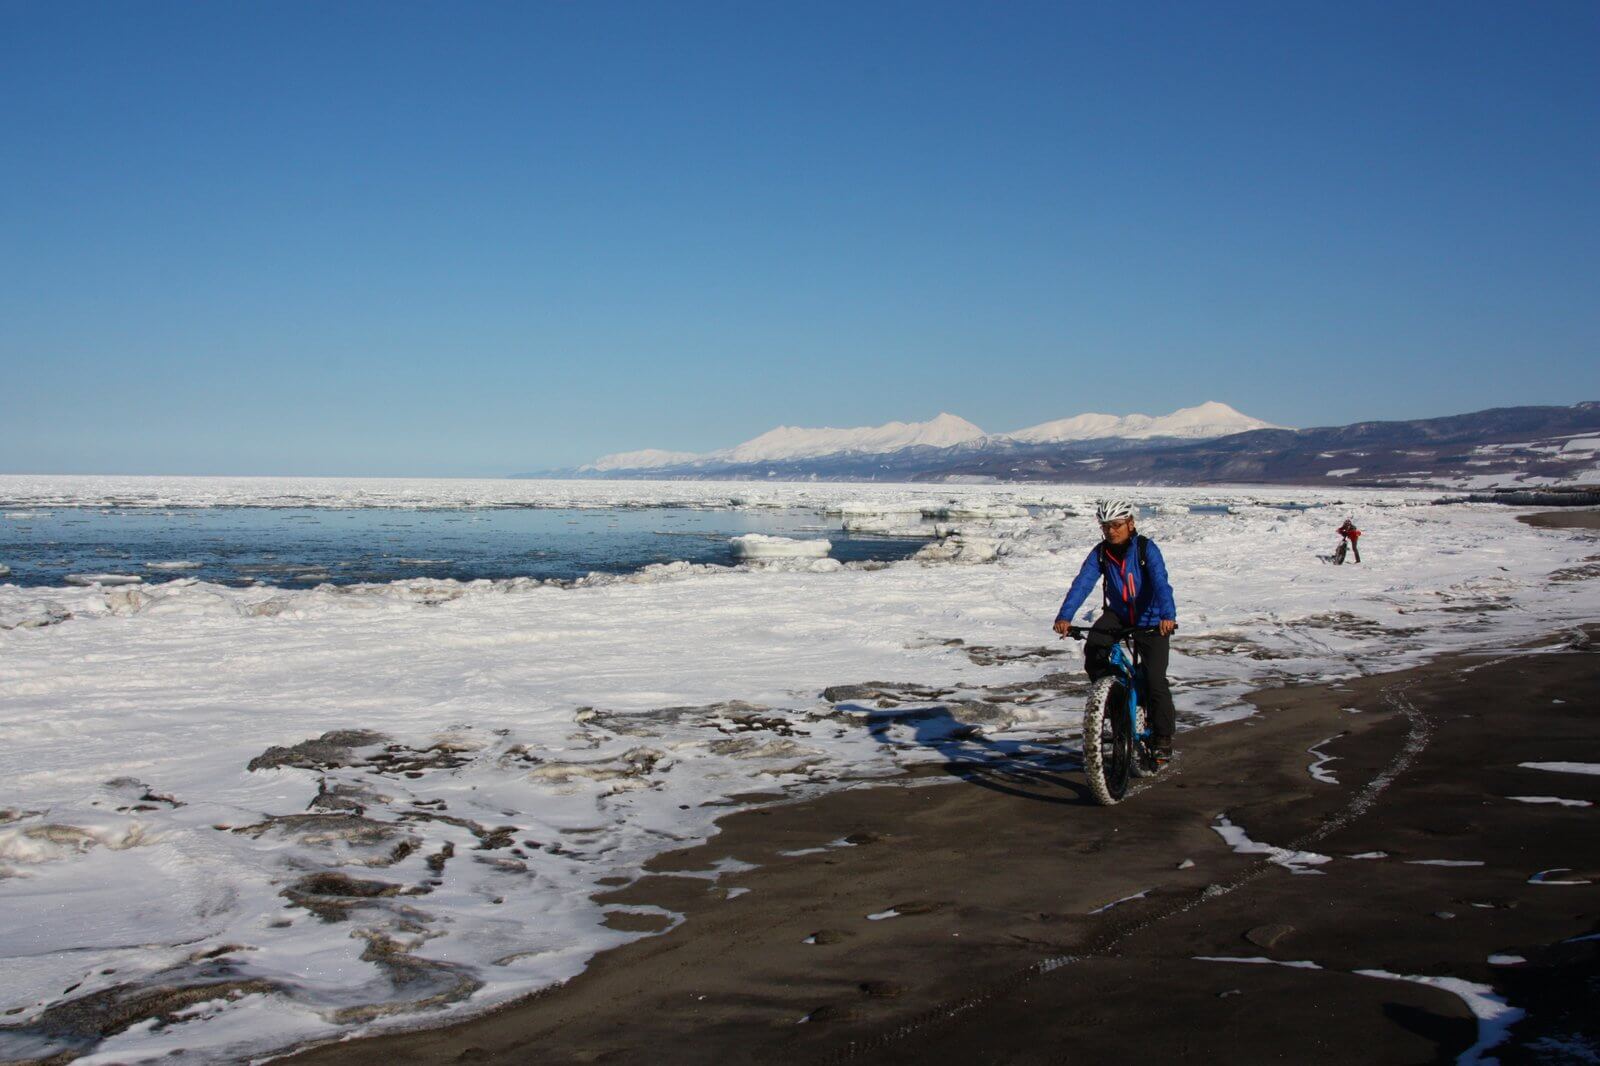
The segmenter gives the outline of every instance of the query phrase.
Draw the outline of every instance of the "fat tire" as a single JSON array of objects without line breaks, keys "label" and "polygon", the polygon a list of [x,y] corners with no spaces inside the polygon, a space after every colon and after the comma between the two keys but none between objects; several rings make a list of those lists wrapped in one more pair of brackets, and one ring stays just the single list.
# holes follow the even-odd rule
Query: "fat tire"
[{"label": "fat tire", "polygon": [[[1136,778],[1152,777],[1157,774],[1158,770],[1145,743],[1136,736],[1132,743],[1133,750],[1130,766],[1131,775]],[[1137,733],[1141,735],[1148,729],[1148,712],[1142,701],[1137,710]]]},{"label": "fat tire", "polygon": [[1085,710],[1083,732],[1083,762],[1092,793],[1099,804],[1109,806],[1118,803],[1126,793],[1133,759],[1132,737],[1124,738],[1128,748],[1119,772],[1114,756],[1108,763],[1102,737],[1109,724],[1113,736],[1126,733],[1126,725],[1119,731],[1116,724],[1127,720],[1120,714],[1125,695],[1121,679],[1107,676],[1096,682],[1090,691]]}]

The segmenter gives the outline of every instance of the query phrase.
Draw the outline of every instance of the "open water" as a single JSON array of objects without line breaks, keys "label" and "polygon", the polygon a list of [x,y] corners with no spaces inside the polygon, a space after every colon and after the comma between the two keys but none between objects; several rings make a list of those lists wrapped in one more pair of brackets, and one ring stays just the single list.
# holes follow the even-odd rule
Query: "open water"
[{"label": "open water", "polygon": [[551,509],[511,508],[430,510],[234,507],[97,509],[59,508],[4,512],[0,519],[0,563],[12,568],[0,581],[32,586],[61,585],[69,574],[125,573],[153,581],[186,576],[231,585],[263,583],[290,588],[426,577],[463,579],[525,577],[571,579],[596,571],[624,574],[661,561],[733,564],[729,538],[746,533],[830,539],[833,557],[842,561],[899,559],[914,553],[926,540],[847,534],[815,511],[781,509],[715,510],[688,508]]}]

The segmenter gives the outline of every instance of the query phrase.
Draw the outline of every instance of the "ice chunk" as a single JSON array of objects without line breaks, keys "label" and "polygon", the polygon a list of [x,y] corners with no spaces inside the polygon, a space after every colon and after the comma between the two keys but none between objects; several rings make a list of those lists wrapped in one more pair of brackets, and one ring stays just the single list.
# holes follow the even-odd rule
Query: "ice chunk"
[{"label": "ice chunk", "polygon": [[750,561],[773,559],[816,558],[826,557],[830,553],[832,546],[829,540],[806,540],[761,534],[747,534],[730,539],[730,544],[735,558]]},{"label": "ice chunk", "polygon": [[95,574],[69,574],[64,577],[65,584],[77,586],[138,584],[143,582],[143,577],[136,575],[105,573]]},{"label": "ice chunk", "polygon": [[1000,553],[999,543],[992,539],[954,535],[927,545],[918,551],[912,558],[925,562],[985,563],[994,561]]}]

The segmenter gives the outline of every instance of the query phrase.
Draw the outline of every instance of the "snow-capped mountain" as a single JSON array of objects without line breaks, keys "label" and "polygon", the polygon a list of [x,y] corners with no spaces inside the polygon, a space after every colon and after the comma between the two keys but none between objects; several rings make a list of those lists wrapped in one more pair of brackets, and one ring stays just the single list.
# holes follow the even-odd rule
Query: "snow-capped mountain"
[{"label": "snow-capped mountain", "polygon": [[824,428],[779,427],[730,449],[713,453],[708,458],[737,463],[814,458],[844,453],[887,454],[918,446],[945,448],[975,441],[985,437],[984,431],[969,421],[948,413],[940,413],[935,419],[919,423],[891,422],[881,426],[844,429]]},{"label": "snow-capped mountain", "polygon": [[1046,423],[1003,435],[1006,439],[1029,444],[1036,444],[1097,439],[1148,439],[1160,437],[1186,439],[1206,439],[1259,429],[1285,428],[1243,414],[1223,402],[1209,401],[1197,406],[1178,410],[1169,415],[1153,417],[1137,413],[1121,417],[1103,414],[1085,414]]},{"label": "snow-capped mountain", "polygon": [[651,449],[607,455],[581,468],[579,472],[603,472],[625,469],[653,469],[678,465],[737,464],[806,459],[845,454],[888,454],[914,447],[946,448],[982,439],[985,433],[972,423],[946,412],[924,423],[891,422],[881,426],[842,429],[781,426],[731,448],[705,453],[676,452]]},{"label": "snow-capped mountain", "polygon": [[1030,481],[1134,485],[1244,483],[1374,485],[1430,485],[1472,490],[1498,485],[1538,491],[1541,486],[1600,486],[1600,403],[1586,402],[1566,407],[1501,408],[1439,418],[1293,430],[1268,425],[1220,403],[1208,403],[1160,417],[1086,414],[1007,434],[986,435],[971,423],[947,413],[927,422],[841,430],[781,427],[733,448],[702,454],[651,450],[610,455],[585,468],[512,476],[694,479],[968,481]]},{"label": "snow-capped mountain", "polygon": [[645,449],[636,451],[612,454],[603,457],[578,469],[585,472],[601,472],[623,469],[648,469],[692,463],[702,457],[697,453],[655,449]]},{"label": "snow-capped mountain", "polygon": [[580,473],[606,473],[625,470],[660,470],[679,467],[735,466],[745,464],[813,460],[846,456],[891,455],[913,448],[947,449],[968,446],[1032,445],[1103,439],[1147,440],[1157,438],[1204,439],[1257,429],[1282,428],[1243,414],[1225,404],[1212,401],[1163,416],[1084,414],[1007,434],[988,434],[971,422],[947,412],[925,422],[891,422],[880,426],[849,428],[780,426],[736,446],[703,454],[649,449],[608,455],[578,469]]}]

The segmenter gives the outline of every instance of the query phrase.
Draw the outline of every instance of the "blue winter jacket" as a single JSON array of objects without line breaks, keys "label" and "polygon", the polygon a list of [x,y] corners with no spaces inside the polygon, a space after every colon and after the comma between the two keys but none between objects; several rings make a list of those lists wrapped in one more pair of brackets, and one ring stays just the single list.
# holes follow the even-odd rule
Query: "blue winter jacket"
[{"label": "blue winter jacket", "polygon": [[1063,602],[1056,620],[1071,620],[1100,579],[1104,577],[1110,610],[1126,625],[1153,626],[1164,620],[1176,621],[1176,607],[1163,558],[1154,541],[1147,539],[1144,572],[1140,573],[1138,543],[1131,539],[1121,564],[1105,552],[1106,567],[1102,567],[1103,542],[1090,551]]}]

